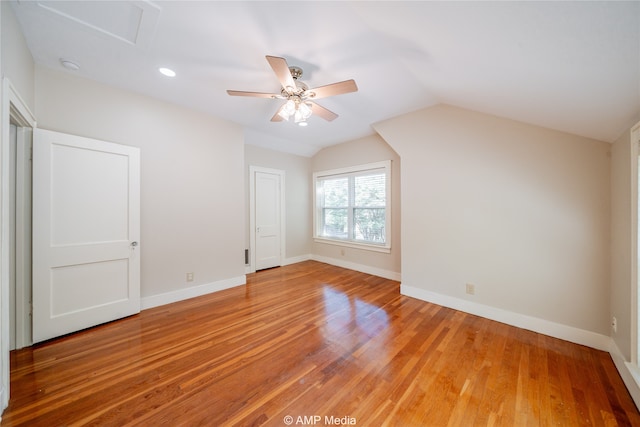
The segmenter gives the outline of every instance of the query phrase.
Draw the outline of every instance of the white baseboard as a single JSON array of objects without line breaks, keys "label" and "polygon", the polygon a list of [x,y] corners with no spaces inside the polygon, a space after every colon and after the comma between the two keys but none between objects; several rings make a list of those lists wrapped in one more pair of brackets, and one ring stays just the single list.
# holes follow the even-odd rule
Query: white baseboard
[{"label": "white baseboard", "polygon": [[472,314],[524,329],[605,351],[609,351],[611,338],[604,335],[534,317],[497,308],[429,291],[423,289],[401,284],[400,293],[404,295]]},{"label": "white baseboard", "polygon": [[[7,389],[5,388],[4,384],[0,384],[0,415],[2,414],[4,410],[8,407],[9,401],[9,393],[7,393]],[[9,357],[9,355],[7,352],[7,357]],[[7,378],[8,382],[9,378]],[[1,421],[1,416],[0,419]]]},{"label": "white baseboard", "polygon": [[616,367],[625,385],[637,407],[640,408],[640,374],[637,367],[627,361],[613,339],[611,338],[609,352]]},{"label": "white baseboard", "polygon": [[337,259],[333,258],[316,255],[311,255],[310,259],[332,265],[369,274],[391,280],[397,281],[401,281],[401,274],[396,272],[391,271],[365,265]]},{"label": "white baseboard", "polygon": [[143,310],[164,305],[200,296],[238,286],[246,284],[246,276],[245,275],[187,288],[151,296],[141,298],[141,309]]},{"label": "white baseboard", "polygon": [[[340,267],[373,275],[396,281],[400,281],[401,277],[400,273],[394,272],[365,265],[323,256],[311,254],[307,254],[283,259],[282,266],[289,265],[310,260],[313,260]],[[246,275],[255,272],[250,266],[246,266]]]},{"label": "white baseboard", "polygon": [[[333,265],[351,270],[360,271],[361,273],[365,273],[391,280],[400,281],[400,273],[395,272],[365,265],[333,258],[310,254],[306,254],[284,259],[282,262],[283,266],[311,260],[316,261],[323,262],[327,264]],[[253,273],[251,266],[247,266],[246,270],[246,274]]]},{"label": "white baseboard", "polygon": [[284,266],[310,260],[312,259],[312,255],[310,254],[307,254],[298,256],[294,257],[288,258],[282,260],[282,266]]},{"label": "white baseboard", "polygon": [[[312,259],[310,254],[305,254],[307,255],[302,255],[294,257],[282,259],[281,262],[281,266],[284,266],[293,264],[305,261]],[[254,273],[256,272],[254,268],[250,265],[246,265],[245,268],[245,274],[249,274]]]}]

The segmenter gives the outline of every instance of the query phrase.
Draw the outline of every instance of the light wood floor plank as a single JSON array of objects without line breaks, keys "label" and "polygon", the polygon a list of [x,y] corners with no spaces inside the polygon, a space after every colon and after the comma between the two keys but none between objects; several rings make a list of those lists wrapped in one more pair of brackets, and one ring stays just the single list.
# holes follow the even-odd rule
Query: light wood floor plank
[{"label": "light wood floor plank", "polygon": [[248,275],[247,285],[142,312],[137,315],[11,353],[11,401],[3,416],[1,426],[147,426],[151,425],[188,426],[284,426],[288,415],[295,426],[318,415],[323,426],[328,417],[348,417],[361,426],[580,426],[585,425],[640,426],[640,416],[608,354],[400,295],[398,282],[310,261]]}]

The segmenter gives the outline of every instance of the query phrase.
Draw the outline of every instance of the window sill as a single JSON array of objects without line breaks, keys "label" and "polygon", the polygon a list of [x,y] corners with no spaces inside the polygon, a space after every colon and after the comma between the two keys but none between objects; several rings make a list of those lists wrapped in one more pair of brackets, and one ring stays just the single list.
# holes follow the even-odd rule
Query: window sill
[{"label": "window sill", "polygon": [[317,244],[318,243],[333,245],[353,248],[383,253],[391,253],[391,247],[389,246],[370,244],[353,242],[351,241],[342,241],[338,240],[315,237],[314,240]]}]

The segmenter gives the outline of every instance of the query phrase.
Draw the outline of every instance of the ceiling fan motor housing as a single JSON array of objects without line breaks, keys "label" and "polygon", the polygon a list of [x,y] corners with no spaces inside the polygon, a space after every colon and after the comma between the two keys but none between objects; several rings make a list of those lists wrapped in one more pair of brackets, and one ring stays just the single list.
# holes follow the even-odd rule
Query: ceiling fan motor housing
[{"label": "ceiling fan motor housing", "polygon": [[289,69],[293,78],[297,80],[297,79],[301,77],[303,73],[303,70],[300,68],[296,66],[290,66]]}]

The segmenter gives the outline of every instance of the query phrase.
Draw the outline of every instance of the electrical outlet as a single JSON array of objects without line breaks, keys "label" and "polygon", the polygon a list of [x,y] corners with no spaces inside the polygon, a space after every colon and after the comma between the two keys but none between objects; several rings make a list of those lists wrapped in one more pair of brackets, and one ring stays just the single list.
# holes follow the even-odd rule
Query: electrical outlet
[{"label": "electrical outlet", "polygon": [[188,282],[192,282],[194,279],[194,273],[192,272],[190,272],[186,274],[186,281]]},{"label": "electrical outlet", "polygon": [[467,283],[466,286],[466,293],[471,295],[475,295],[475,285],[473,284]]},{"label": "electrical outlet", "polygon": [[612,328],[614,333],[618,332],[617,331],[617,320],[615,316],[612,319]]}]

